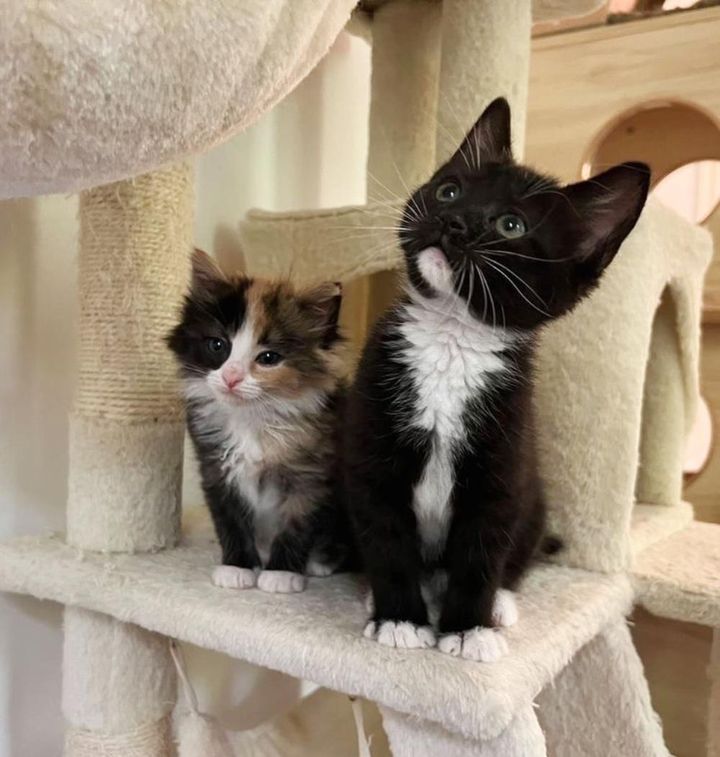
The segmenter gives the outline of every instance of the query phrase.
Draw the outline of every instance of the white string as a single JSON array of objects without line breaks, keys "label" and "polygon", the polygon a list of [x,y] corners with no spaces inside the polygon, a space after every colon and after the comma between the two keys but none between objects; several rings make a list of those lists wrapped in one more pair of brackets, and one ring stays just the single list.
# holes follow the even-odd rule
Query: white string
[{"label": "white string", "polygon": [[364,719],[361,700],[350,695],[350,700],[357,733],[358,749],[358,757],[372,757],[370,749],[370,745],[365,732]]},{"label": "white string", "polygon": [[170,639],[170,652],[178,675],[181,681],[186,701],[190,709],[194,714],[198,715],[199,713],[197,696],[188,676],[183,654],[181,649],[176,640]]}]

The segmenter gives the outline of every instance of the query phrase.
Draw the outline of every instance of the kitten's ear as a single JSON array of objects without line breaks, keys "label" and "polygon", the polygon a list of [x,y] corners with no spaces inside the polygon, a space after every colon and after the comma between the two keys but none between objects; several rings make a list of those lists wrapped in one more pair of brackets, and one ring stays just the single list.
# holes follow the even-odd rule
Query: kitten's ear
[{"label": "kitten's ear", "polygon": [[218,282],[227,282],[227,278],[214,260],[205,252],[195,247],[192,256],[191,289],[194,294],[201,294],[210,291]]},{"label": "kitten's ear", "polygon": [[326,348],[331,346],[339,337],[338,326],[339,315],[342,298],[342,285],[338,282],[324,282],[305,291],[301,295],[300,300],[316,321],[318,327],[323,333],[322,346]]},{"label": "kitten's ear", "polygon": [[584,229],[584,235],[579,251],[582,258],[590,267],[589,271],[598,277],[615,256],[620,246],[635,225],[645,204],[649,188],[651,172],[646,163],[628,162],[614,167],[590,179],[567,186],[563,190],[573,211],[581,219]]},{"label": "kitten's ear", "polygon": [[468,133],[454,158],[466,161],[472,165],[477,163],[481,166],[485,162],[504,162],[512,159],[511,140],[511,116],[510,107],[505,97],[499,97],[490,103]]}]

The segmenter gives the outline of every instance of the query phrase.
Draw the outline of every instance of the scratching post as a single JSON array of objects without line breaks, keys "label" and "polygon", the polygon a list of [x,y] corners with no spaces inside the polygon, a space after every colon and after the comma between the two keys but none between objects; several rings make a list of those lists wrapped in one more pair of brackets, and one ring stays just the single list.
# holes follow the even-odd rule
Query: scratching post
[{"label": "scratching post", "polygon": [[63,711],[69,726],[66,734],[65,757],[166,757],[170,756],[170,716],[176,697],[174,668],[169,659],[167,639],[133,625],[127,624],[107,616],[77,608],[68,607],[65,612]]},{"label": "scratching post", "polygon": [[[372,28],[371,100],[369,118],[367,197],[375,204],[393,203],[424,181],[432,170],[434,163],[434,143],[438,66],[442,4],[428,0],[396,0],[384,4],[374,12]],[[347,325],[353,340],[361,347],[367,333],[375,321],[395,298],[397,292],[396,273],[392,271],[381,271],[353,282],[348,286],[344,312],[352,315]],[[380,213],[385,226],[399,222],[387,208],[381,207],[375,211]]]},{"label": "scratching post", "polygon": [[181,166],[90,190],[80,196],[79,292],[80,300],[78,389],[71,421],[67,541],[78,548],[105,551],[153,550],[173,545],[178,539],[183,435],[184,431],[181,406],[175,385],[175,368],[163,341],[173,324],[188,272],[187,256],[191,246],[191,182],[189,168]]},{"label": "scratching post", "polygon": [[531,2],[527,0],[507,0],[501,3],[491,0],[444,0],[442,20],[442,53],[439,80],[438,121],[441,126],[437,133],[436,165],[440,165],[455,151],[462,138],[489,102],[501,94],[509,100],[512,114],[512,133],[514,154],[519,158],[523,156],[529,73],[531,22]]},{"label": "scratching post", "polygon": [[[175,387],[175,370],[162,339],[172,324],[187,277],[192,215],[191,175],[187,166],[182,165],[91,190],[81,195],[79,272],[80,318],[79,380],[70,433],[70,464],[67,541],[78,549],[111,552],[152,551],[175,545],[179,536],[182,457],[184,431],[181,408]],[[81,609],[67,607],[65,619],[63,710],[69,725],[65,748],[66,757],[82,757],[101,754],[140,757],[170,755],[169,717],[175,700],[175,680],[166,640],[141,628]]]},{"label": "scratching post", "polygon": [[[528,0],[516,0],[502,4],[488,0],[445,0],[441,3],[424,0],[394,0],[380,6],[373,16],[372,96],[369,122],[368,195],[369,199],[404,197],[429,177],[435,168],[446,160],[490,100],[503,93],[511,103],[513,118],[513,136],[517,156],[523,152],[530,50],[531,4]],[[396,295],[395,274],[381,271],[369,280],[351,286],[364,292],[368,308],[366,327],[370,326]]]},{"label": "scratching post", "polygon": [[427,179],[434,165],[434,143],[438,78],[438,58],[440,54],[441,25],[444,12],[443,4],[427,0],[396,0],[380,7],[373,16],[372,70],[368,157],[368,195],[389,200],[388,191],[399,197],[407,196],[408,188],[416,187]]}]

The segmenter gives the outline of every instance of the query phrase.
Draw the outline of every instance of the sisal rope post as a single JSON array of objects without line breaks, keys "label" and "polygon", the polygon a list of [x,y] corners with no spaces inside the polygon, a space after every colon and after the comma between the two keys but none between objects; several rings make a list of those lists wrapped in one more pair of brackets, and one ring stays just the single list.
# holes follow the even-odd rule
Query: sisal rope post
[{"label": "sisal rope post", "polygon": [[188,252],[191,248],[192,195],[190,169],[183,165],[83,192],[80,202],[79,298],[80,302],[78,385],[70,433],[70,469],[68,511],[68,542],[82,549],[119,552],[151,550],[173,545],[179,536],[183,427],[182,408],[176,386],[175,366],[163,340],[176,319],[178,303],[188,279]]},{"label": "sisal rope post", "polygon": [[[180,502],[184,427],[173,362],[163,340],[176,319],[179,302],[187,284],[192,236],[192,181],[189,166],[180,165],[84,192],[80,201],[79,295],[80,301],[78,389],[70,424],[70,461],[67,530],[67,541],[80,549],[110,552],[148,551],[174,546],[180,534]],[[112,755],[127,757],[169,757],[171,750],[170,716],[176,699],[176,678],[166,640],[143,629],[92,612],[70,607],[65,612],[63,711],[68,724],[65,746],[65,757]]]}]

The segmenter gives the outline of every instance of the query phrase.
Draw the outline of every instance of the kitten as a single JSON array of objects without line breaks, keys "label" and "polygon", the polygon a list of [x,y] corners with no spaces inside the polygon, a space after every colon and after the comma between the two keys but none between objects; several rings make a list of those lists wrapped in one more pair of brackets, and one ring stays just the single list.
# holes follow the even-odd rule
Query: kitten
[{"label": "kitten", "polygon": [[204,252],[194,251],[191,288],[183,307],[181,320],[168,337],[168,344],[178,359],[187,409],[187,424],[199,461],[203,489],[222,549],[222,563],[213,573],[214,584],[231,588],[257,587],[271,592],[295,592],[305,588],[304,574],[327,575],[343,563],[342,514],[336,506],[336,417],[342,397],[342,366],[338,320],[341,295],[339,284],[324,284],[299,292],[286,283],[225,276]]},{"label": "kitten", "polygon": [[510,144],[510,110],[505,99],[491,103],[456,152],[406,203],[400,235],[408,276],[407,295],[380,320],[366,347],[347,403],[345,481],[347,502],[373,595],[372,615],[364,634],[386,645],[409,648],[433,646],[436,636],[429,622],[428,601],[439,599],[438,646],[443,652],[476,660],[492,661],[506,652],[506,642],[494,627],[513,624],[518,617],[513,592],[542,541],[545,518],[534,451],[531,401],[536,334],[543,325],[564,314],[594,288],[642,211],[648,190],[649,170],[642,164],[619,165],[590,180],[564,186],[513,161]]}]

